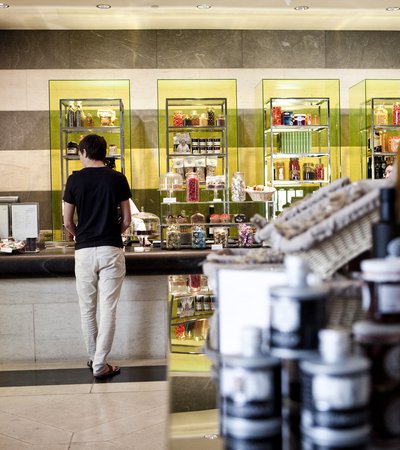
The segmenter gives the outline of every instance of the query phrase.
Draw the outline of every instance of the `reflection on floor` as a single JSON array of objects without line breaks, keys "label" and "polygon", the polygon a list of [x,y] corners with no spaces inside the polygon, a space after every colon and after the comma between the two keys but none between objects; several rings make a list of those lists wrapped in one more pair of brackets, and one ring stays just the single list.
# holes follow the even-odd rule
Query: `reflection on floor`
[{"label": "reflection on floor", "polygon": [[105,383],[95,383],[89,369],[77,364],[59,364],[37,365],[17,364],[0,366],[0,449],[11,450],[27,449],[46,450],[119,450],[133,450],[167,449],[168,385],[166,378],[166,361],[150,361],[116,361],[121,367],[121,374]]}]

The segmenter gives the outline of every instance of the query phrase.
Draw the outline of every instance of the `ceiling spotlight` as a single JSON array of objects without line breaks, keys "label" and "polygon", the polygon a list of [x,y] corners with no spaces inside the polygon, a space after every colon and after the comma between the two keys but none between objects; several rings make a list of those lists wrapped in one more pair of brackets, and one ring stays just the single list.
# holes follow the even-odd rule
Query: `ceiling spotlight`
[{"label": "ceiling spotlight", "polygon": [[297,6],[293,8],[296,10],[299,11],[304,11],[309,9],[309,6]]},{"label": "ceiling spotlight", "polygon": [[196,6],[198,7],[196,8],[201,9],[210,9],[211,7],[210,5],[206,4],[201,4]]},{"label": "ceiling spotlight", "polygon": [[111,5],[107,4],[99,4],[95,6],[99,9],[110,9],[111,7]]},{"label": "ceiling spotlight", "polygon": [[9,5],[5,3],[0,3],[0,8],[4,9],[9,8]]},{"label": "ceiling spotlight", "polygon": [[399,11],[400,9],[400,7],[387,7],[386,10],[390,12],[397,11]]}]

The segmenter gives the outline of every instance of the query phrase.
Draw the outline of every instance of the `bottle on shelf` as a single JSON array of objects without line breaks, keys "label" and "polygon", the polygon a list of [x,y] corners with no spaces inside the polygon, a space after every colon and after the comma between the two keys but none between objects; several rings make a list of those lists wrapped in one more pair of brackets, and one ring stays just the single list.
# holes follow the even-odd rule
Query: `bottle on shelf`
[{"label": "bottle on shelf", "polygon": [[74,127],[75,123],[75,113],[74,102],[72,101],[70,101],[67,108],[66,117],[66,126],[69,127]]},{"label": "bottle on shelf", "polygon": [[292,180],[300,180],[300,166],[299,159],[297,158],[291,158],[289,162],[289,179]]},{"label": "bottle on shelf", "polygon": [[74,119],[74,123],[76,127],[82,127],[82,125],[86,117],[82,109],[82,103],[81,101],[77,101],[76,104],[75,115]]},{"label": "bottle on shelf", "polygon": [[[206,221],[209,225],[211,222],[211,217],[214,213],[215,215],[215,206],[214,204],[210,204],[209,207],[208,215],[207,216]],[[210,225],[207,229],[207,235],[210,239],[211,238],[213,237],[213,227],[211,226]]]}]

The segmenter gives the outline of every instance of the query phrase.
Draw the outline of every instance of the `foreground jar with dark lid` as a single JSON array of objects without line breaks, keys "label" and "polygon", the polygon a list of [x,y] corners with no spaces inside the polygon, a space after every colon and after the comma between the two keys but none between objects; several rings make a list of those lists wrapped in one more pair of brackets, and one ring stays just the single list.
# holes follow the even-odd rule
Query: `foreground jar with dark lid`
[{"label": "foreground jar with dark lid", "polygon": [[286,256],[285,263],[288,274],[288,286],[274,287],[270,289],[271,314],[270,337],[270,343],[272,354],[282,358],[297,358],[308,355],[318,349],[318,332],[326,325],[326,301],[329,295],[329,287],[322,285],[309,286],[307,279],[310,270],[305,260],[296,256]]},{"label": "foreground jar with dark lid", "polygon": [[383,443],[385,449],[396,450],[400,448],[400,324],[381,324],[368,321],[360,321],[353,324],[353,333],[357,351],[367,357],[371,363],[371,375],[372,387],[371,406],[372,440],[379,445]]},{"label": "foreground jar with dark lid", "polygon": [[369,369],[370,363],[367,358],[350,354],[350,337],[348,332],[344,330],[324,329],[319,332],[319,340],[320,356],[300,362],[301,378],[301,428],[303,433],[308,436],[320,446],[343,446],[367,444],[370,431],[369,417],[370,381]]},{"label": "foreground jar with dark lid", "polygon": [[375,259],[365,260],[361,262],[362,275],[365,285],[363,289],[363,306],[367,313],[367,318],[376,322],[387,323],[396,323],[400,324],[400,258],[390,258]]}]

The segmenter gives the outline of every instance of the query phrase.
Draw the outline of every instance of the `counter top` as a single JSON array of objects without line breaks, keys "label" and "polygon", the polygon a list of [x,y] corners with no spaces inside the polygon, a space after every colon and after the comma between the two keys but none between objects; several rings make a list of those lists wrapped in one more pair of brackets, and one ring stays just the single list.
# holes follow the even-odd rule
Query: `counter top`
[{"label": "counter top", "polygon": [[[36,253],[6,254],[0,254],[0,278],[35,277],[49,277],[74,276],[74,253],[75,249],[70,247],[62,247],[58,248],[47,248]],[[148,251],[140,253],[134,252],[133,248],[128,247],[125,251],[127,275],[158,275],[179,274],[202,273],[201,264],[205,259],[210,250],[189,250],[170,251],[152,248]]]}]

